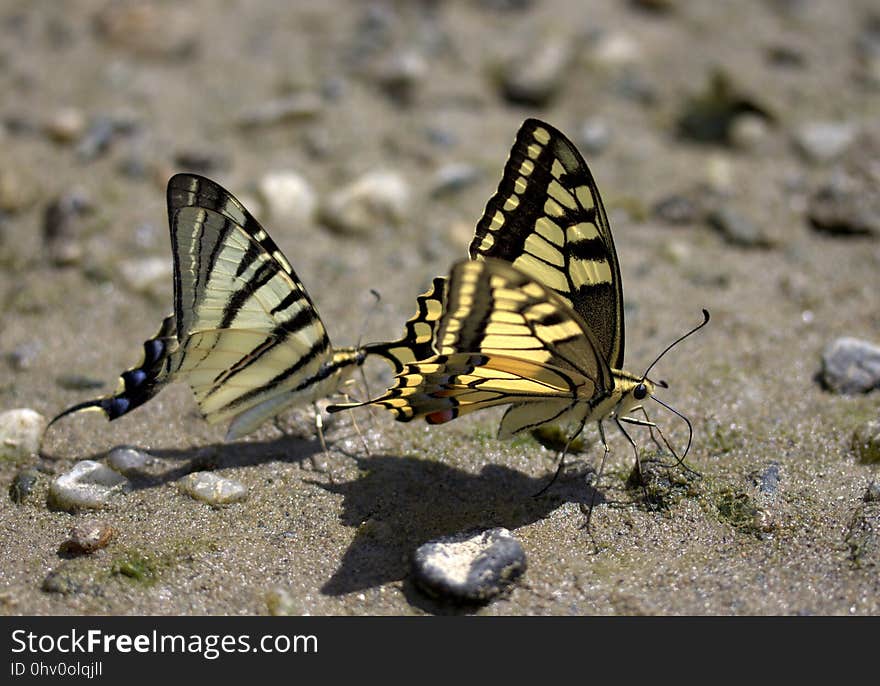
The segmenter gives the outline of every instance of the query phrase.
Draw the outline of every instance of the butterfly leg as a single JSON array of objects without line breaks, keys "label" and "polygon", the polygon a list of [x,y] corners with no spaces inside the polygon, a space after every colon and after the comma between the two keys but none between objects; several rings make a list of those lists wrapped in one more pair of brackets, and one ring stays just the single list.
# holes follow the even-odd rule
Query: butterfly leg
[{"label": "butterfly leg", "polygon": [[646,501],[649,497],[641,466],[640,458],[637,445],[630,435],[627,433],[622,424],[620,418],[615,417],[614,420],[618,428],[630,444],[633,449],[635,458],[635,463],[634,470],[639,483],[642,487]]},{"label": "butterfly leg", "polygon": [[[320,409],[316,401],[312,403],[315,416],[315,425],[323,453],[329,464],[330,455],[325,438],[323,429],[324,425]],[[315,460],[314,454],[310,454],[310,460],[315,471],[325,471],[320,468]],[[332,473],[328,470],[328,476],[332,484],[333,480]]]},{"label": "butterfly leg", "polygon": [[556,471],[554,475],[550,481],[536,493],[532,497],[538,497],[548,490],[557,479],[561,473],[564,466],[565,457],[572,442],[580,435],[584,428],[586,420],[586,416],[580,423],[578,428],[568,439],[561,453]]}]

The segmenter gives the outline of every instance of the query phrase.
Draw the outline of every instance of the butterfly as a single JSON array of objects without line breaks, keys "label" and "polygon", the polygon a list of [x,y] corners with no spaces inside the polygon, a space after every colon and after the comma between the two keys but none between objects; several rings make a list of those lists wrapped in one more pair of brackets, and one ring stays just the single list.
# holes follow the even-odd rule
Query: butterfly
[{"label": "butterfly", "polygon": [[[381,396],[366,403],[350,403],[328,407],[331,412],[367,404],[384,406],[401,422],[423,417],[431,424],[441,424],[467,413],[498,405],[509,405],[499,428],[501,438],[550,423],[567,422],[577,425],[567,444],[579,435],[587,422],[596,422],[607,456],[603,420],[613,420],[636,450],[621,421],[655,427],[652,421],[631,416],[657,388],[646,375],[670,346],[639,376],[623,370],[624,326],[622,286],[619,265],[608,220],[593,176],[574,144],[557,129],[536,119],[527,119],[519,130],[497,191],[488,203],[469,250],[472,259],[456,262],[446,280],[435,281],[433,308],[422,307],[407,325],[407,331],[431,332],[431,356],[404,364],[397,372],[394,384]],[[431,321],[419,321],[422,310],[440,313]],[[562,469],[565,447],[557,472]]]},{"label": "butterfly", "polygon": [[337,392],[349,375],[372,353],[382,356],[397,369],[418,355],[403,342],[334,348],[313,303],[291,265],[261,225],[233,195],[212,180],[193,174],[177,174],[168,181],[167,202],[173,258],[174,312],[164,319],[157,334],[144,343],[141,362],[121,375],[116,393],[72,406],[54,418],[50,424],[74,412],[97,409],[113,421],[146,402],[172,381],[186,381],[191,387],[203,415],[209,423],[231,420],[226,439],[243,437],[288,407],[310,403]]}]

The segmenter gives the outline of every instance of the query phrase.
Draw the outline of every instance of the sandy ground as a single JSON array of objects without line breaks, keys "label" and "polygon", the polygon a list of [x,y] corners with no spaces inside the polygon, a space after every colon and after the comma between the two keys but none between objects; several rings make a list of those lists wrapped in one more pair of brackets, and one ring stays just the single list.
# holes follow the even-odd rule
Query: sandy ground
[{"label": "sandy ground", "polygon": [[[378,411],[328,417],[329,456],[321,453],[309,411],[293,411],[239,443],[223,443],[224,427],[204,424],[187,387],[177,385],[116,423],[88,414],[55,425],[43,446],[49,457],[0,462],[2,484],[30,465],[45,471],[41,486],[82,458],[100,459],[115,444],[134,444],[161,459],[151,475],[101,513],[51,511],[42,496],[19,504],[0,498],[0,612],[8,614],[266,614],[282,595],[284,610],[299,614],[876,614],[880,609],[880,506],[861,501],[876,468],[858,463],[850,449],[851,432],[878,414],[877,393],[850,397],[829,394],[815,381],[824,345],[843,334],[880,342],[880,245],[874,237],[836,237],[811,230],[806,213],[808,195],[835,172],[838,161],[805,161],[791,141],[804,122],[842,122],[877,140],[880,89],[863,75],[857,47],[870,27],[870,2],[657,3],[672,8],[659,14],[625,2],[301,2],[78,2],[0,4],[0,107],[4,209],[0,226],[0,409],[31,407],[48,417],[101,391],[72,388],[71,376],[113,384],[171,308],[170,270],[140,291],[121,275],[120,264],[156,257],[170,266],[163,191],[169,174],[196,164],[251,205],[308,288],[335,344],[357,341],[375,288],[383,294],[364,339],[395,338],[419,291],[464,253],[485,202],[494,190],[518,124],[527,116],[541,117],[578,139],[583,123],[599,121],[610,131],[597,152],[584,151],[609,207],[626,294],[627,367],[639,373],[665,345],[711,310],[711,325],[665,358],[655,374],[671,383],[661,396],[690,418],[696,431],[688,462],[701,476],[672,469],[673,482],[655,481],[661,507],[646,507],[639,491],[625,488],[633,453],[616,433],[589,535],[580,506],[591,497],[584,478],[602,454],[594,429],[564,476],[543,497],[531,498],[555,468],[555,454],[531,439],[495,440],[499,412],[485,412],[439,427],[399,424]],[[417,545],[441,535],[492,525],[508,527],[523,542],[529,570],[511,594],[481,608],[460,608],[424,597],[407,579],[408,556]],[[315,221],[268,216],[254,188],[269,171],[293,170],[309,181],[320,201],[364,172],[390,169],[406,179],[411,201],[401,221],[354,235],[337,234]],[[692,142],[676,135],[676,120],[689,95],[705,91],[712,70],[721,67],[760,115],[735,145]],[[734,246],[700,218],[672,227],[651,210],[657,201],[702,185],[765,233],[771,246]],[[47,205],[77,188],[94,208],[71,223],[71,240],[82,252],[65,265],[54,265],[42,229]],[[176,480],[194,469],[211,469],[250,487],[246,502],[214,509],[179,492]],[[517,57],[525,64],[550,63],[549,95],[536,105],[512,103],[502,95],[497,76]],[[71,107],[91,123],[102,116],[116,122],[109,146],[90,155],[81,132],[59,143],[44,128]],[[118,531],[110,546],[84,558],[58,553],[73,524],[97,517]],[[292,93],[318,99],[310,112],[247,128],[240,120],[256,107]],[[452,162],[470,164],[475,178],[458,190],[436,195],[436,172]],[[656,412],[668,437],[681,446],[688,436],[681,420]],[[367,366],[373,393],[390,379],[380,361]],[[48,574],[68,580],[59,593],[42,590]],[[554,49],[571,59],[554,68]],[[351,421],[365,434],[368,455]]]}]

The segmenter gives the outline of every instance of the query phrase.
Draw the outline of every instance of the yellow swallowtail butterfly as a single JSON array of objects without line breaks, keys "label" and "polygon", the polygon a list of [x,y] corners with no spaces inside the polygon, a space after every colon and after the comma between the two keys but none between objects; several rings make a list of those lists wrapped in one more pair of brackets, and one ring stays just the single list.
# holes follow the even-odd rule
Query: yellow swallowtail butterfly
[{"label": "yellow swallowtail butterfly", "polygon": [[[455,263],[446,281],[436,280],[434,289],[420,298],[420,310],[407,325],[407,334],[420,334],[418,354],[423,354],[425,337],[430,333],[432,355],[405,365],[398,372],[393,386],[380,397],[365,403],[330,406],[330,412],[370,403],[384,406],[401,422],[424,416],[429,423],[443,423],[469,412],[497,405],[510,405],[500,424],[500,438],[552,422],[574,422],[578,425],[568,444],[581,432],[588,421],[596,421],[607,452],[602,421],[613,420],[635,448],[621,421],[654,426],[649,421],[627,416],[655,393],[655,384],[646,376],[659,357],[639,377],[624,370],[624,319],[620,271],[609,224],[593,177],[576,147],[552,125],[530,118],[521,126],[496,193],[490,200],[470,248],[471,259]],[[703,326],[710,318],[705,309]]]}]

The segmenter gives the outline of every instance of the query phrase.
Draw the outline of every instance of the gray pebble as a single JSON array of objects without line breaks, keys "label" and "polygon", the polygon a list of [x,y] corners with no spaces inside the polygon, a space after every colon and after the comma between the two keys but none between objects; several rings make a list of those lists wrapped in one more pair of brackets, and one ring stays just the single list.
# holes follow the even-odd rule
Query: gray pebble
[{"label": "gray pebble", "polygon": [[501,71],[499,80],[502,94],[506,100],[512,103],[533,106],[545,105],[553,99],[567,79],[569,68],[575,57],[573,42],[565,36],[554,34],[532,42],[533,48],[527,49],[523,55],[508,62]]},{"label": "gray pebble", "polygon": [[149,466],[155,462],[155,458],[149,454],[129,446],[118,446],[111,449],[107,454],[107,463],[109,467],[115,471],[127,476],[137,475],[144,472]]},{"label": "gray pebble", "polygon": [[61,544],[61,552],[75,555],[84,554],[89,554],[108,545],[116,533],[115,529],[106,522],[97,520],[79,523],[71,529],[68,539]]},{"label": "gray pebble", "polygon": [[419,86],[425,79],[429,68],[425,58],[417,52],[410,50],[395,53],[376,68],[373,78],[390,99],[401,105],[408,105],[413,102]]},{"label": "gray pebble", "polygon": [[409,208],[411,191],[407,182],[398,172],[384,170],[376,170],[365,174],[327,198],[320,210],[320,219],[328,228],[344,233],[366,233],[377,229],[384,225],[398,225],[403,221]]},{"label": "gray pebble", "polygon": [[762,230],[749,219],[737,211],[728,207],[722,207],[710,212],[707,219],[710,225],[717,230],[729,244],[744,247],[754,247],[765,248],[772,244]]},{"label": "gray pebble", "polygon": [[853,434],[851,446],[853,451],[860,462],[864,464],[875,464],[880,463],[880,420],[871,420],[856,429]]},{"label": "gray pebble", "polygon": [[824,384],[831,391],[843,394],[864,393],[880,386],[880,348],[867,341],[851,337],[842,337],[831,342],[822,353],[822,364],[821,377]]},{"label": "gray pebble", "polygon": [[52,201],[45,210],[43,221],[43,238],[50,261],[56,266],[66,266],[77,264],[83,256],[83,248],[78,240],[81,218],[87,215],[93,210],[93,206],[86,194],[80,189],[73,189]]},{"label": "gray pebble", "polygon": [[0,413],[0,459],[16,460],[28,458],[36,454],[39,450],[41,440],[48,421],[40,413],[28,408],[17,408]]},{"label": "gray pebble", "polygon": [[799,153],[807,160],[815,162],[826,162],[831,161],[843,155],[856,139],[857,129],[855,125],[844,122],[811,122],[802,125],[794,134],[794,144]]},{"label": "gray pebble", "polygon": [[180,479],[179,484],[182,491],[193,498],[214,506],[240,502],[247,498],[248,492],[247,486],[237,481],[219,476],[211,472],[193,472]]},{"label": "gray pebble", "polygon": [[611,129],[605,120],[598,118],[591,118],[584,121],[580,127],[578,140],[581,148],[584,153],[594,155],[599,155],[606,149],[611,140]]},{"label": "gray pebble", "polygon": [[827,233],[845,235],[869,235],[880,236],[880,191],[876,183],[867,178],[838,169],[826,183],[819,187],[810,197],[808,207],[808,217],[813,228]]},{"label": "gray pebble", "polygon": [[43,344],[38,341],[31,341],[16,346],[12,351],[7,354],[7,360],[12,369],[16,371],[23,371],[31,368],[39,356],[43,348]]},{"label": "gray pebble", "polygon": [[112,144],[119,136],[133,132],[136,127],[134,122],[126,118],[119,118],[106,115],[99,115],[93,119],[77,145],[76,152],[79,159],[86,162],[99,158],[108,152]]},{"label": "gray pebble", "polygon": [[862,503],[851,518],[848,529],[844,537],[844,542],[848,545],[850,561],[855,568],[880,568],[880,510],[872,503]]},{"label": "gray pebble", "polygon": [[126,489],[129,484],[128,480],[111,469],[95,461],[85,460],[76,463],[71,470],[52,481],[49,492],[50,503],[55,507],[66,510],[91,509],[99,509],[105,507],[114,495]]},{"label": "gray pebble", "polygon": [[487,602],[502,592],[524,573],[526,568],[526,556],[521,544],[506,528],[497,528],[478,532],[470,532],[444,537],[420,546],[414,553],[412,570],[414,581],[430,595],[465,602]]},{"label": "gray pebble", "polygon": [[439,168],[435,173],[430,185],[430,192],[433,197],[440,197],[456,193],[473,184],[480,178],[481,174],[478,168],[468,163],[449,163]]},{"label": "gray pebble", "polygon": [[688,196],[680,194],[674,194],[661,199],[654,204],[652,211],[654,216],[669,224],[677,225],[684,224],[692,224],[700,220],[704,215],[703,207]]},{"label": "gray pebble", "polygon": [[12,501],[18,504],[25,502],[32,494],[41,478],[41,473],[34,469],[27,469],[16,474],[9,488],[9,496]]},{"label": "gray pebble", "polygon": [[313,118],[322,112],[323,106],[320,96],[311,92],[300,92],[292,95],[261,103],[242,112],[238,116],[238,124],[245,128],[251,128],[268,126]]},{"label": "gray pebble", "polygon": [[866,502],[880,502],[880,483],[873,481],[867,486],[865,493],[863,495],[863,500]]},{"label": "gray pebble", "polygon": [[780,467],[779,463],[774,461],[770,463],[767,467],[758,474],[756,480],[756,484],[760,493],[766,496],[775,495],[778,489],[780,478]]}]

